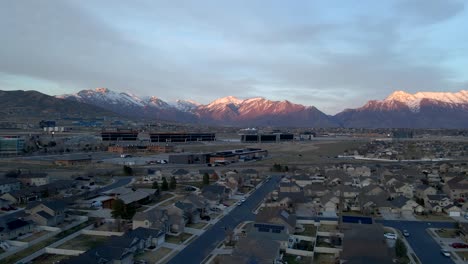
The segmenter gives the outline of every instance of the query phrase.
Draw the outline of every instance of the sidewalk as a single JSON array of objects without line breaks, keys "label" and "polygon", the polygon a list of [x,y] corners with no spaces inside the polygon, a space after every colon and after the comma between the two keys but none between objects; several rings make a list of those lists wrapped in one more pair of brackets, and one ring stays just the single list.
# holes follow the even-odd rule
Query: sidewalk
[{"label": "sidewalk", "polygon": [[400,231],[392,227],[385,226],[385,227],[390,229],[394,232],[392,233],[398,234],[398,238],[402,238],[401,239],[404,243],[407,249],[407,255],[411,262],[412,263],[421,263],[421,262],[418,257],[417,261],[414,260],[413,256],[416,256],[417,258],[417,255],[412,248],[406,239]]}]

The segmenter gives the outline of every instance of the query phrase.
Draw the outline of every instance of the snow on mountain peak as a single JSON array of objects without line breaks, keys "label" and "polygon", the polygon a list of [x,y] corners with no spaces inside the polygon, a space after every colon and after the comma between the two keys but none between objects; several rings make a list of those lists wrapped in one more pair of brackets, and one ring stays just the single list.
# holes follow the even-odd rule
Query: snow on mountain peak
[{"label": "snow on mountain peak", "polygon": [[231,104],[237,105],[241,104],[244,100],[238,98],[233,96],[226,96],[228,97],[223,97],[215,100],[208,105],[209,106],[220,105],[220,104],[224,105]]},{"label": "snow on mountain peak", "polygon": [[468,104],[468,91],[463,90],[458,92],[453,93],[449,92],[419,92],[412,94],[402,91],[395,91],[382,102],[391,103],[395,101],[401,102],[405,104],[414,112],[418,112],[420,108],[421,100],[426,99],[433,100],[449,104]]}]

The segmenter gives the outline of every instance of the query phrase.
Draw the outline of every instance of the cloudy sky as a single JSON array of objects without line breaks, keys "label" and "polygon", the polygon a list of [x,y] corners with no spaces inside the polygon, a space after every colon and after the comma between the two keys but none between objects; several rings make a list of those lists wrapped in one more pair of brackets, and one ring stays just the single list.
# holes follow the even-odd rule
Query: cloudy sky
[{"label": "cloudy sky", "polygon": [[206,103],[221,96],[234,95],[242,98],[260,96],[275,100],[287,100],[317,107],[326,113],[333,114],[342,109],[363,105],[368,99],[383,99],[394,90],[417,91],[456,91],[468,88],[468,35],[466,29],[468,22],[468,11],[463,0],[432,0],[346,1],[338,0],[310,1],[256,0],[218,1],[156,1],[56,0],[40,1],[17,0],[2,2],[0,10],[0,90],[37,90],[49,94],[73,93],[83,89],[103,87],[118,91],[128,91],[138,95],[154,95],[166,100],[191,99]]}]

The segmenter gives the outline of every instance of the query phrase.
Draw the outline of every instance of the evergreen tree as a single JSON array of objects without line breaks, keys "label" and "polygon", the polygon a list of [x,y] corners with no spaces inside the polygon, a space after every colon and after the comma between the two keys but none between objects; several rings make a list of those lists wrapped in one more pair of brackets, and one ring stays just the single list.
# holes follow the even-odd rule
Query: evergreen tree
[{"label": "evergreen tree", "polygon": [[400,258],[406,256],[407,254],[407,250],[406,246],[402,240],[401,239],[397,239],[395,246],[396,256]]},{"label": "evergreen tree", "polygon": [[123,168],[124,174],[128,176],[133,175],[133,170],[130,166],[124,165]]},{"label": "evergreen tree", "polygon": [[169,187],[171,190],[175,190],[177,185],[177,182],[175,177],[173,175],[170,180]]},{"label": "evergreen tree", "polygon": [[159,185],[157,181],[154,181],[152,185],[152,189],[155,189],[155,193],[154,194],[155,196],[159,195],[160,191],[160,189]]},{"label": "evergreen tree", "polygon": [[162,177],[162,181],[161,188],[162,191],[167,191],[169,188],[168,181],[167,183],[166,177]]},{"label": "evergreen tree", "polygon": [[209,181],[210,181],[208,173],[204,173],[203,178],[203,185],[209,185]]},{"label": "evergreen tree", "polygon": [[112,205],[112,211],[111,213],[113,218],[122,218],[123,213],[124,215],[125,206],[124,202],[120,199],[118,199],[114,201]]}]

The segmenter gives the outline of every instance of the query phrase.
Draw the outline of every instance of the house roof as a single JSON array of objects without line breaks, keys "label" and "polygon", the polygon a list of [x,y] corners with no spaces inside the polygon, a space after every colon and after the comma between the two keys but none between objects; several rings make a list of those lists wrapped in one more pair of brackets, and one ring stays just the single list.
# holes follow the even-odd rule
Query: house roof
[{"label": "house roof", "polygon": [[173,176],[174,175],[180,175],[180,176],[189,174],[190,172],[184,169],[178,169],[174,170],[171,172]]},{"label": "house roof", "polygon": [[464,176],[457,176],[447,181],[447,185],[448,185],[450,189],[464,189],[464,190],[468,189],[468,177]]},{"label": "house roof", "polygon": [[395,207],[398,208],[400,208],[404,206],[409,200],[409,199],[403,196],[399,196],[390,201],[390,204]]},{"label": "house roof", "polygon": [[44,211],[40,211],[38,212],[37,213],[37,214],[45,219],[51,219],[54,217],[48,213]]},{"label": "house roof", "polygon": [[142,212],[137,212],[134,216],[132,220],[141,221],[143,221],[147,220],[151,222],[155,222],[167,218],[167,210],[156,207],[148,211]]},{"label": "house roof", "polygon": [[28,179],[29,178],[46,178],[48,174],[46,173],[29,173],[23,174],[23,173],[19,175],[18,178]]},{"label": "house roof", "polygon": [[436,194],[432,195],[427,195],[428,200],[433,201],[440,201],[444,199],[444,198],[448,198],[449,197],[445,194]]},{"label": "house roof", "polygon": [[120,199],[126,204],[128,204],[142,200],[150,196],[147,192],[137,190],[133,192],[118,196],[118,199]]},{"label": "house roof", "polygon": [[64,210],[66,208],[67,204],[67,203],[61,200],[53,200],[49,201],[39,201],[30,203],[26,208],[27,210],[30,209],[34,208],[42,204],[43,205],[48,208],[49,208],[54,211],[60,210]]},{"label": "house roof", "polygon": [[288,213],[287,211],[279,207],[266,207],[258,213],[255,218],[255,222],[264,223],[278,223],[273,220],[277,219],[281,219],[282,222],[288,225],[292,228],[295,228],[297,219],[295,214]]},{"label": "house roof", "polygon": [[16,179],[12,178],[4,178],[0,179],[0,185],[13,184],[20,183],[20,181]]}]

